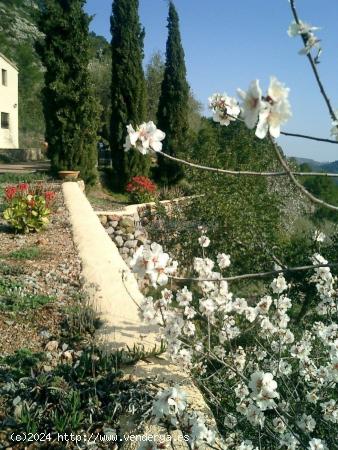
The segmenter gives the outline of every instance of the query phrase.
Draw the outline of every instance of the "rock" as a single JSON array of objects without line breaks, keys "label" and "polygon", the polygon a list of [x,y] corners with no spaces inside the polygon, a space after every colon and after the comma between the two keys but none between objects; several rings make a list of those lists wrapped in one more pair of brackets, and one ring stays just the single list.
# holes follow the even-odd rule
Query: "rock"
[{"label": "rock", "polygon": [[73,360],[73,356],[71,351],[67,350],[68,351],[63,352],[61,356],[61,359],[65,361],[67,363],[71,363]]},{"label": "rock", "polygon": [[116,228],[118,225],[118,221],[111,221],[110,224],[113,228]]},{"label": "rock", "polygon": [[123,238],[120,236],[116,236],[114,240],[115,240],[115,242],[118,247],[122,247],[124,243]]},{"label": "rock", "polygon": [[51,333],[50,332],[46,330],[42,330],[39,334],[43,339],[49,339],[51,337]]},{"label": "rock", "polygon": [[115,233],[117,235],[122,235],[123,233],[123,231],[121,230],[116,230]]},{"label": "rock", "polygon": [[130,234],[134,233],[135,230],[134,227],[124,227],[126,228],[122,228],[122,231],[126,234]]},{"label": "rock", "polygon": [[120,254],[125,255],[123,254],[127,254],[129,253],[129,249],[125,247],[123,247],[119,249]]},{"label": "rock", "polygon": [[125,217],[121,219],[119,224],[121,228],[134,228],[134,221],[131,219],[127,217]]},{"label": "rock", "polygon": [[134,234],[130,233],[128,234],[127,234],[126,238],[127,236],[127,240],[134,240]]},{"label": "rock", "polygon": [[139,246],[148,243],[148,241],[147,236],[143,235],[144,236],[139,236],[137,242],[137,243]]},{"label": "rock", "polygon": [[139,229],[135,231],[134,235],[136,239],[142,236],[147,236],[147,234],[146,230],[142,229],[143,230]]},{"label": "rock", "polygon": [[102,225],[106,225],[107,223],[107,216],[100,216],[100,221]]},{"label": "rock", "polygon": [[130,256],[133,256],[135,252],[135,249],[134,248],[130,248],[129,251]]},{"label": "rock", "polygon": [[129,249],[134,248],[136,248],[137,244],[137,240],[127,240],[124,245],[125,245],[125,247]]},{"label": "rock", "polygon": [[109,215],[108,216],[107,215],[108,221],[117,222],[117,224],[120,220],[121,219],[120,216],[116,215]]},{"label": "rock", "polygon": [[46,344],[45,349],[47,351],[48,351],[52,352],[57,350],[58,349],[58,345],[59,345],[58,341],[54,340],[52,341],[50,341]]},{"label": "rock", "polygon": [[115,231],[113,227],[108,227],[106,230],[109,236],[110,235],[111,235],[115,233]]}]

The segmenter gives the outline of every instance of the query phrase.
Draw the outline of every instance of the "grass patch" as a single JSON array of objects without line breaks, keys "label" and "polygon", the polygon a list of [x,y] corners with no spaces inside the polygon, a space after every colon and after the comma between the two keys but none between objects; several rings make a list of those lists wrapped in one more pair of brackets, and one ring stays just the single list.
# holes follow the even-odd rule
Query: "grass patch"
[{"label": "grass patch", "polygon": [[29,294],[19,295],[15,293],[12,294],[8,293],[1,298],[0,296],[0,310],[5,311],[17,312],[29,310],[34,310],[39,308],[54,301],[54,298],[45,295],[33,294]]},{"label": "grass patch", "polygon": [[7,184],[30,183],[42,180],[46,181],[49,177],[46,173],[42,172],[35,172],[33,173],[1,173],[0,176],[0,183]]},{"label": "grass patch", "polygon": [[0,278],[0,311],[4,311],[17,312],[29,310],[33,309],[33,310],[50,303],[54,301],[56,298],[45,295],[27,293],[21,284],[15,281],[4,278]]},{"label": "grass patch", "polygon": [[39,247],[23,247],[23,248],[10,252],[6,257],[17,260],[31,260],[38,259],[42,257],[42,253]]},{"label": "grass patch", "polygon": [[22,267],[17,265],[1,264],[0,267],[0,275],[7,276],[17,276],[22,275],[25,273],[25,269]]}]

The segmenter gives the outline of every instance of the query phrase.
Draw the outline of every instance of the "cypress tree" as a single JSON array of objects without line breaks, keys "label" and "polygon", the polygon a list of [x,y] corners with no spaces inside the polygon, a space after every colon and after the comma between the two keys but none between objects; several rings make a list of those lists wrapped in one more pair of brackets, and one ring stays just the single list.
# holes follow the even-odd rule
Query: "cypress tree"
[{"label": "cypress tree", "polygon": [[138,11],[139,0],[115,0],[112,8],[111,25],[112,41],[111,45],[112,55],[112,76],[111,95],[112,103],[111,126],[111,134],[110,138],[114,171],[118,187],[124,187],[124,184],[134,176],[139,175],[148,176],[150,167],[150,158],[142,155],[137,150],[131,150],[127,153],[124,152],[124,145],[127,132],[126,127],[130,122],[134,127],[146,120],[146,86],[142,64],[143,56],[143,45],[145,32],[140,23]]},{"label": "cypress tree", "polygon": [[96,178],[97,146],[97,133],[99,126],[99,107],[93,93],[88,69],[90,54],[89,25],[91,18],[83,11],[85,0],[43,0],[38,21],[39,30],[44,34],[44,39],[37,44],[37,51],[45,68],[45,86],[43,92],[43,102],[46,127],[46,139],[49,145],[48,149],[53,171],[64,170],[80,170],[81,176],[87,183],[92,184]]},{"label": "cypress tree", "polygon": [[[173,156],[178,156],[180,151],[183,151],[187,142],[189,126],[188,121],[189,105],[188,107],[189,91],[189,86],[186,79],[186,70],[184,56],[184,51],[182,46],[179,25],[179,18],[175,7],[172,1],[169,2],[168,29],[168,37],[166,47],[166,59],[164,77],[161,88],[161,92],[157,116],[158,128],[165,132],[166,136],[163,146],[163,151]],[[169,184],[177,182],[183,175],[183,168],[178,164],[160,156],[159,159],[159,169],[158,176],[160,180]]]}]

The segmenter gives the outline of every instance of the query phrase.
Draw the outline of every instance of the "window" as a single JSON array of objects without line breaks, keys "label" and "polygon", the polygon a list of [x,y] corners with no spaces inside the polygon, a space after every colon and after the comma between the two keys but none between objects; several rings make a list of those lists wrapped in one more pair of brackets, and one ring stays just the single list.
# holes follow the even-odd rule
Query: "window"
[{"label": "window", "polygon": [[8,129],[9,129],[9,114],[7,113],[1,112],[1,128]]},{"label": "window", "polygon": [[3,69],[2,70],[2,85],[7,86],[7,70]]}]

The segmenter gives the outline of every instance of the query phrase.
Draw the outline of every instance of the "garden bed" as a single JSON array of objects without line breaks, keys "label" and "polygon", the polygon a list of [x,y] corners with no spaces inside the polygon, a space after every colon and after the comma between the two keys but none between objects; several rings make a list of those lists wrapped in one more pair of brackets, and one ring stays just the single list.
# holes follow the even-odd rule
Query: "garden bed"
[{"label": "garden bed", "polygon": [[[80,263],[72,241],[71,231],[67,213],[63,204],[62,193],[58,189],[56,210],[47,229],[41,233],[21,234],[15,234],[1,217],[0,222],[0,239],[1,243],[0,258],[0,331],[2,338],[0,344],[0,354],[7,355],[23,347],[34,351],[41,350],[49,338],[58,338],[60,334],[60,326],[66,312],[74,303],[74,299],[79,289]],[[47,188],[54,191],[58,186],[54,184]]]}]

